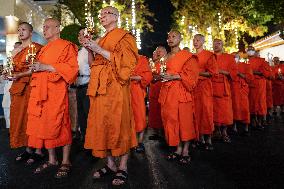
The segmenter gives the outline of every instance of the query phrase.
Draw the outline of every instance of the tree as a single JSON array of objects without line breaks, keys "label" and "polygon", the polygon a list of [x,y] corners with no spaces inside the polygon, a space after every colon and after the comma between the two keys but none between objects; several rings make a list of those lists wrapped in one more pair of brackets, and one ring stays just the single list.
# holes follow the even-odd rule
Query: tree
[{"label": "tree", "polygon": [[[205,0],[170,0],[176,9],[176,10],[173,16],[175,21],[174,27],[182,31],[184,38],[189,42],[196,30],[200,33],[205,34],[207,41],[210,39],[210,36],[220,38],[225,41],[226,51],[233,51],[237,50],[239,40],[242,39],[243,34],[247,33],[250,37],[262,36],[267,31],[267,27],[265,24],[273,19],[279,23],[283,17],[283,0],[274,0],[273,2],[266,0],[237,0],[233,1],[229,0],[221,0],[217,1]],[[207,43],[207,48],[211,45],[209,41]],[[277,12],[282,9],[282,13]]]}]

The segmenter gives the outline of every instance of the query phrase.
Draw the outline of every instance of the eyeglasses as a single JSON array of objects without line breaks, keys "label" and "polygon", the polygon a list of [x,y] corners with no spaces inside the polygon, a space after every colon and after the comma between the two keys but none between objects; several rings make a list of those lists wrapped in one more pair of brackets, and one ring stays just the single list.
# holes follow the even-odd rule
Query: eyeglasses
[{"label": "eyeglasses", "polygon": [[105,15],[113,15],[117,16],[118,15],[112,12],[103,12],[97,16],[99,17],[97,18],[100,18]]}]

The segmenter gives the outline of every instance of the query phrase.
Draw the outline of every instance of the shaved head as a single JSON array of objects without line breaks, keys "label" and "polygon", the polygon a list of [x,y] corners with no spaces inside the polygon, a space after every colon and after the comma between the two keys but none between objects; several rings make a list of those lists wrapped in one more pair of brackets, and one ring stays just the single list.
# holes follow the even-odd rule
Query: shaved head
[{"label": "shaved head", "polygon": [[19,25],[19,26],[23,25],[27,26],[27,27],[31,33],[33,30],[33,26],[27,22],[21,22]]},{"label": "shaved head", "polygon": [[167,34],[174,33],[179,36],[180,39],[182,37],[181,33],[177,30],[171,29],[173,30],[169,30],[171,31]]},{"label": "shaved head", "polygon": [[43,32],[44,36],[47,41],[52,41],[52,40],[60,38],[60,23],[57,19],[51,18],[49,18],[44,21],[43,30]]},{"label": "shaved head", "polygon": [[201,40],[202,42],[203,40],[203,44],[205,42],[205,38],[204,35],[200,34],[197,34],[193,37],[196,38],[197,38]]},{"label": "shaved head", "polygon": [[119,14],[119,12],[117,8],[111,6],[107,6],[105,7],[100,11],[105,10],[107,10],[112,12],[113,13],[118,16]]},{"label": "shaved head", "polygon": [[53,18],[48,18],[44,20],[46,21],[44,22],[48,22],[51,23],[56,26],[59,27],[60,25],[60,23],[57,19]]}]

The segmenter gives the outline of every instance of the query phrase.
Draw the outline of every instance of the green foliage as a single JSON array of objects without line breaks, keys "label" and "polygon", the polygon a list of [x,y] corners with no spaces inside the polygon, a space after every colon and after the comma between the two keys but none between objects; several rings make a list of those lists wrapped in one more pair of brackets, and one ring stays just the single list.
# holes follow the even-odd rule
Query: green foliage
[{"label": "green foliage", "polygon": [[[71,11],[74,17],[74,20],[77,20],[80,25],[85,26],[85,2],[87,2],[87,0],[62,0],[58,1],[58,7],[61,7],[52,14],[59,18],[62,16],[62,10],[69,10],[70,13]],[[150,12],[147,6],[145,6],[144,0],[136,0],[136,29],[140,29],[141,33],[144,30],[148,30],[152,31],[152,26],[145,17],[149,16],[153,16],[153,13]],[[128,18],[129,22],[129,26],[131,26],[131,0],[115,0],[113,6],[114,6],[120,11],[121,15],[122,27],[126,27],[126,18]],[[91,0],[88,9],[93,17],[94,18],[94,22],[97,27],[99,27],[99,18],[98,20],[99,11],[104,5],[102,0]],[[110,1],[111,0],[109,0],[105,2],[109,5]]]},{"label": "green foliage", "polygon": [[73,25],[69,25],[63,28],[63,30],[61,32],[61,38],[72,42],[79,46],[80,45],[77,37],[80,30],[81,26],[80,26],[76,24],[71,24]]},{"label": "green foliage", "polygon": [[[269,1],[267,0],[214,0],[216,1],[208,0],[170,0],[176,9],[173,16],[176,23],[173,25],[182,32],[186,40],[190,40],[192,36],[191,30],[187,27],[190,25],[193,26],[197,26],[198,32],[207,35],[207,29],[210,25],[212,29],[212,34],[213,38],[220,38],[224,40],[228,50],[233,50],[236,46],[236,29],[239,38],[241,33],[248,33],[251,37],[262,36],[267,30],[266,23],[273,20],[278,23],[282,21],[284,17],[283,13],[284,1],[280,0]],[[221,28],[219,25],[219,12],[221,15]],[[183,15],[185,17],[184,24],[180,21]],[[282,10],[281,13],[278,11]]]}]

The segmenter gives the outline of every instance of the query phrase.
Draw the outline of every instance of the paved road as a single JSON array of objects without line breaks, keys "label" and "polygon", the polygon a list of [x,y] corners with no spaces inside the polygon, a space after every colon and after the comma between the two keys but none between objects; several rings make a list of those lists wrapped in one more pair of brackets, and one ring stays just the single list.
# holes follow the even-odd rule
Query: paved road
[{"label": "paved road", "polygon": [[[236,136],[232,136],[232,144],[226,144],[219,142],[215,142],[215,149],[212,153],[198,149],[192,150],[192,163],[188,166],[183,166],[175,162],[167,162],[165,159],[168,149],[165,144],[157,141],[150,141],[147,136],[145,142],[146,150],[146,154],[139,154],[131,153],[129,164],[129,182],[122,188],[141,189],[153,188],[170,189],[184,188],[195,189],[251,189],[255,188],[260,189],[279,189],[284,188],[284,124],[282,120],[277,120],[268,128],[264,131],[252,131],[251,137]],[[56,170],[33,176],[32,172],[39,164],[28,167],[23,164],[14,162],[16,155],[23,150],[10,150],[8,143],[8,131],[1,129],[0,134],[0,189],[10,188],[11,189],[69,189],[90,188],[97,189],[113,188],[110,184],[112,178],[107,178],[100,181],[94,182],[91,176],[94,171],[103,166],[103,161],[95,159],[90,156],[83,151],[79,143],[75,143],[72,148],[72,156],[73,167],[72,172],[69,178],[59,180],[52,177]],[[150,130],[146,136],[152,135]]]}]

